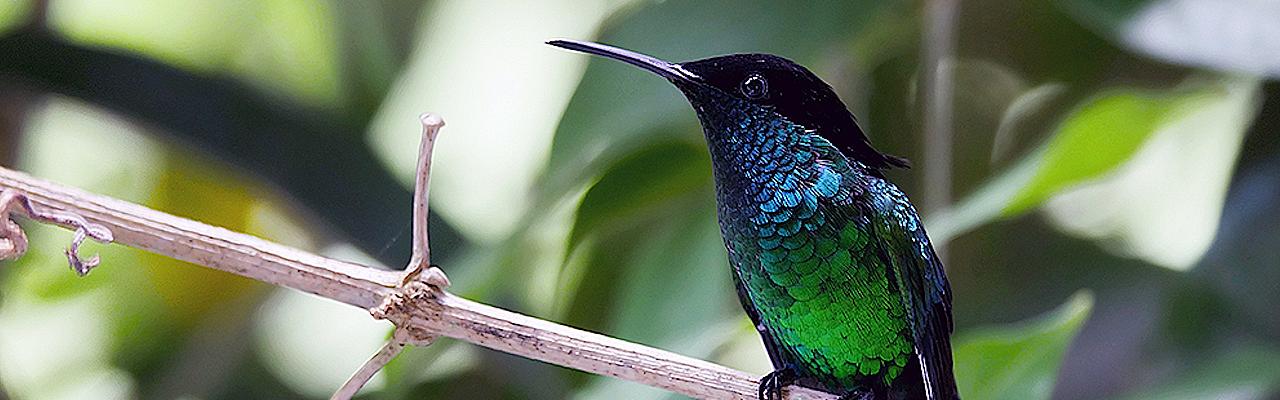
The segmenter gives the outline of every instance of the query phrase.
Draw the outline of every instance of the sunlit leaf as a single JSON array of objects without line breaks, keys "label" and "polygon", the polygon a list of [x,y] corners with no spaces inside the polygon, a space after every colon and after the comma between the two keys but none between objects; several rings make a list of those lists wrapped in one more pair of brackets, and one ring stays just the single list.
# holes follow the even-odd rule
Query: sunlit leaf
[{"label": "sunlit leaf", "polygon": [[1193,110],[1229,93],[1222,82],[1205,83],[1197,82],[1166,91],[1130,89],[1112,89],[1086,100],[1059,123],[1049,141],[1030,153],[951,208],[926,219],[935,240],[944,240],[994,220],[1018,215],[1036,207],[1063,190],[1104,176],[1131,159],[1157,130],[1183,113]]},{"label": "sunlit leaf", "polygon": [[1236,79],[1222,81],[1224,93],[1185,113],[1161,127],[1132,159],[1103,178],[1062,192],[1047,204],[1045,209],[1056,225],[1073,234],[1107,241],[1114,244],[1111,248],[1123,254],[1140,258],[1157,265],[1184,271],[1195,264],[1209,247],[1216,235],[1229,183],[1247,131],[1259,112],[1259,82],[1254,79]]},{"label": "sunlit leaf", "polygon": [[1055,383],[1060,365],[1067,348],[1089,315],[1093,305],[1093,296],[1088,292],[1079,292],[1057,310],[1034,320],[1008,326],[981,328],[960,334],[954,340],[954,367],[958,387],[963,397],[977,399],[1014,399],[1025,400],[1048,399]]},{"label": "sunlit leaf", "polygon": [[50,3],[50,25],[77,42],[131,50],[185,68],[203,71],[211,71],[228,65],[237,54],[251,31],[255,15],[263,6],[260,2],[244,0],[197,0],[177,2],[142,0],[120,0],[108,2],[89,0],[64,0]]},{"label": "sunlit leaf", "polygon": [[[421,29],[411,58],[371,125],[371,145],[406,184],[412,182],[420,128],[416,116],[426,111],[441,114],[447,122],[435,150],[432,173],[432,207],[470,239],[486,244],[495,244],[515,231],[529,207],[528,196],[537,188],[532,185],[547,157],[548,143],[585,61],[557,51],[542,43],[553,37],[586,37],[619,2],[607,0],[564,0],[533,2],[436,1],[422,16]],[[608,136],[608,130],[593,133]]]},{"label": "sunlit leaf", "polygon": [[260,85],[314,104],[331,107],[342,102],[338,78],[337,53],[338,43],[334,20],[327,4],[292,0],[247,1],[199,0],[176,3],[159,1],[133,0],[106,2],[88,2],[71,0],[55,2],[51,10],[52,25],[78,42],[124,49],[188,69],[200,71],[230,71]]},{"label": "sunlit leaf", "polygon": [[1280,42],[1275,40],[1276,32],[1280,31],[1280,3],[1272,1],[1164,0],[1057,0],[1060,4],[1074,16],[1130,48],[1172,62],[1232,72],[1280,76]]},{"label": "sunlit leaf", "polygon": [[0,2],[0,34],[13,27],[20,25],[30,14],[30,6],[32,2],[28,0],[9,0],[11,1]]},{"label": "sunlit leaf", "polygon": [[111,363],[110,335],[104,333],[115,322],[113,313],[105,312],[107,298],[102,291],[54,302],[36,301],[22,294],[7,291],[8,295],[0,309],[0,378],[4,385],[3,394],[22,399],[125,398],[137,398],[135,380]]},{"label": "sunlit leaf", "polygon": [[1170,95],[1165,93],[1124,90],[1103,94],[1085,104],[1067,117],[1047,144],[1039,161],[1040,165],[1032,179],[1011,200],[1004,210],[1005,215],[1017,214],[1035,206],[1062,189],[1108,172],[1129,159],[1155,130],[1170,118],[1188,99],[1200,99],[1205,94],[1200,92]]}]

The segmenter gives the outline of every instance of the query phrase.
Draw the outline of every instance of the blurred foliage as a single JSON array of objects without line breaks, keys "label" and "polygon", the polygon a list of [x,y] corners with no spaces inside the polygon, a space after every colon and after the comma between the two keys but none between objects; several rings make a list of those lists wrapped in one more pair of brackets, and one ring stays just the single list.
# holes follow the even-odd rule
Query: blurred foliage
[{"label": "blurred foliage", "polygon": [[1041,164],[1031,181],[1026,183],[1005,208],[1004,214],[1015,214],[1033,207],[1064,188],[1101,175],[1128,160],[1164,119],[1178,110],[1177,106],[1184,98],[1173,96],[1156,96],[1140,93],[1107,93],[1085,103],[1081,108],[1068,115],[1050,141],[1045,144],[1046,153],[1039,156]]},{"label": "blurred foliage", "polygon": [[1088,316],[1094,301],[1088,292],[1077,294],[1057,310],[1035,321],[1030,321],[1016,327],[976,329],[954,339],[955,370],[968,372],[957,376],[957,383],[963,397],[979,399],[1049,399],[1056,377],[1056,372],[1070,342]]},{"label": "blurred foliage", "polygon": [[[1046,211],[1056,225],[1071,234],[1102,240],[1105,245],[1115,244],[1123,255],[1140,258],[1157,265],[1182,270],[1193,267],[1213,242],[1235,161],[1243,150],[1241,146],[1247,129],[1259,115],[1259,81],[1249,78],[1227,78],[1214,81],[1193,83],[1202,86],[1200,95],[1184,98],[1189,104],[1180,105],[1175,117],[1159,125],[1140,149],[1127,161],[1102,178],[1075,187],[1059,195],[1047,205]],[[1177,198],[1177,202],[1146,202],[1151,198]],[[1176,215],[1180,218],[1160,218],[1164,215]]]},{"label": "blurred foliage", "polygon": [[[936,237],[949,238],[996,218],[1016,216],[1036,207],[1067,189],[1113,175],[1124,166],[1137,164],[1131,161],[1143,148],[1151,148],[1149,139],[1158,132],[1182,122],[1187,115],[1192,115],[1217,101],[1228,100],[1234,95],[1231,81],[1223,79],[1209,82],[1194,81],[1169,90],[1156,92],[1133,89],[1113,89],[1086,100],[1076,109],[1065,115],[1049,140],[999,176],[951,209],[938,215],[933,232]],[[1207,130],[1210,138],[1228,143],[1231,133],[1242,133],[1246,126],[1233,126],[1224,116],[1214,115],[1219,118]],[[1247,89],[1245,102],[1234,107],[1250,114],[1245,120],[1251,119],[1256,110],[1251,93]],[[1243,83],[1253,89],[1259,84],[1251,81]],[[1177,166],[1161,165],[1164,169],[1174,170]],[[1029,96],[1046,96],[1033,90]],[[1223,180],[1219,177],[1205,185],[1210,185]],[[1213,127],[1231,131],[1212,132]],[[1002,123],[1013,124],[1011,116]],[[1212,208],[1218,210],[1221,204],[1216,204]],[[1233,149],[1239,144],[1228,144]]]},{"label": "blurred foliage", "polygon": [[[0,1],[0,150],[4,164],[53,180],[331,256],[371,264],[396,265],[407,258],[408,199],[421,111],[441,112],[448,122],[433,170],[433,252],[464,297],[763,374],[771,367],[734,294],[715,214],[709,161],[693,111],[670,85],[624,65],[557,51],[540,44],[553,36],[593,39],[678,61],[734,52],[771,52],[807,65],[835,87],[880,149],[924,163],[920,75],[921,1],[550,0],[538,3],[457,0],[301,1]],[[1280,86],[1276,86],[1280,9],[1266,1],[1160,0],[990,0],[960,3],[955,57],[943,64],[955,78],[952,194],[960,200],[946,208],[922,209],[934,243],[949,243],[948,269],[955,294],[957,376],[966,398],[1099,399],[1270,398],[1280,393],[1280,324],[1272,309],[1280,279],[1273,237],[1280,237]],[[119,246],[98,246],[106,265],[83,280],[66,272],[60,252],[68,232],[26,223],[33,242],[29,255],[0,269],[0,395],[17,399],[94,398],[324,398],[386,338],[388,328],[356,310]],[[403,353],[366,391],[363,398],[671,398],[667,392],[611,378],[595,377],[447,340]],[[923,193],[918,170],[888,173],[909,194]]]},{"label": "blurred foliage", "polygon": [[[1083,23],[1105,32],[1114,40],[1128,47],[1155,57],[1174,62],[1228,72],[1280,77],[1280,47],[1264,33],[1274,29],[1269,20],[1280,12],[1280,4],[1266,1],[1235,1],[1225,7],[1211,1],[1106,0],[1057,0],[1063,9]],[[1223,29],[1223,23],[1231,24],[1230,29]]]},{"label": "blurred foliage", "polygon": [[1127,400],[1141,400],[1152,399],[1175,400],[1241,398],[1269,398],[1280,385],[1280,369],[1275,361],[1280,355],[1274,348],[1266,346],[1234,350],[1208,361],[1202,366],[1186,372],[1170,385],[1123,397]]}]

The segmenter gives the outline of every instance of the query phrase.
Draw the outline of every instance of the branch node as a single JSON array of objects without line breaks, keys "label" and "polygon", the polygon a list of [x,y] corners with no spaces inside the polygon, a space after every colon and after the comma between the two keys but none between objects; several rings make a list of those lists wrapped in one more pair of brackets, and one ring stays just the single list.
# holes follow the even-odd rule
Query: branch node
[{"label": "branch node", "polygon": [[79,248],[87,237],[105,244],[114,241],[113,233],[103,225],[88,222],[85,218],[77,214],[44,209],[35,205],[26,195],[15,190],[7,189],[0,192],[0,259],[16,259],[26,252],[28,244],[25,233],[11,217],[12,212],[16,210],[22,211],[31,220],[76,228],[70,247],[64,252],[73,271],[82,277],[100,263],[100,257],[96,254],[87,259],[81,259],[78,254]]},{"label": "branch node", "polygon": [[412,325],[409,313],[423,302],[434,301],[443,294],[443,289],[449,285],[448,279],[440,269],[433,265],[416,278],[401,284],[396,291],[386,296],[378,306],[368,311],[376,319],[385,319],[396,325],[391,339],[372,357],[332,396],[330,400],[347,400],[353,397],[377,372],[383,368],[401,352],[406,345],[430,346],[439,336],[425,329]]},{"label": "branch node", "polygon": [[406,345],[428,346],[437,338],[436,334],[420,327],[414,327],[408,314],[424,301],[433,301],[444,293],[444,289],[450,286],[450,281],[439,267],[430,263],[430,251],[427,230],[429,211],[428,191],[431,157],[436,137],[444,122],[442,118],[433,114],[425,113],[420,116],[422,132],[415,184],[413,207],[413,237],[411,258],[401,278],[396,291],[385,296],[379,305],[368,310],[375,319],[386,319],[396,326],[391,339],[368,361],[333,395],[332,400],[346,400],[353,396],[381,369],[403,350]]},{"label": "branch node", "polygon": [[440,267],[432,264],[429,268],[420,275],[420,279],[427,284],[438,289],[446,289],[451,286],[450,280]]},{"label": "branch node", "polygon": [[[410,322],[412,311],[425,308],[420,305],[425,302],[434,302],[444,295],[443,287],[430,284],[424,280],[413,280],[403,285],[396,291],[384,298],[381,304],[369,311],[374,318],[387,320],[396,325],[398,333],[403,330],[408,335],[406,343],[424,342],[429,343],[436,335],[421,329],[413,328]],[[440,271],[437,267],[427,271]],[[442,272],[438,276],[443,277]]]}]

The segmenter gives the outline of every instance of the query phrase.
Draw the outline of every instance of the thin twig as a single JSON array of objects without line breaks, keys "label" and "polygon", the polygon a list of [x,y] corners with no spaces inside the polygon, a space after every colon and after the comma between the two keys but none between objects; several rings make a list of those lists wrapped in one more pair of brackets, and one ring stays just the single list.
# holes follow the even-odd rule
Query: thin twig
[{"label": "thin twig", "polygon": [[430,113],[421,115],[422,134],[415,184],[413,208],[412,255],[402,283],[406,282],[421,273],[430,263],[430,250],[428,234],[429,199],[429,187],[431,160],[435,141],[440,130],[444,125],[444,121],[439,117]]},{"label": "thin twig", "polygon": [[[403,274],[324,257],[250,236],[152,210],[146,207],[37,179],[16,171],[0,168],[0,189],[23,193],[37,208],[80,216],[113,232],[115,242],[284,287],[292,288],[370,310],[376,316],[386,318],[415,340],[437,335],[455,338],[497,350],[592,373],[617,377],[698,398],[719,399],[754,399],[759,381],[755,376],[720,365],[561,325],[459,298],[443,290],[448,280],[435,268],[426,268],[419,278],[404,283]],[[792,386],[788,390],[789,399],[836,399],[834,395]]]},{"label": "thin twig", "polygon": [[49,24],[49,5],[50,0],[33,0],[30,4],[28,19],[26,22],[28,28],[30,29],[42,31],[48,30]]},{"label": "thin twig", "polygon": [[[396,329],[391,339],[373,356],[337,391],[331,396],[330,400],[344,400],[353,398],[371,379],[379,371],[399,354],[409,344],[414,342],[404,333],[407,331]],[[413,343],[421,346],[429,345],[431,342]]]},{"label": "thin twig", "polygon": [[[953,75],[952,60],[955,43],[955,20],[959,0],[927,0],[925,5],[924,38],[924,54],[920,78],[924,104],[923,144],[924,150],[923,174],[924,204],[927,210],[938,210],[947,208],[951,203],[953,148]],[[934,241],[933,246],[941,259],[946,260],[947,241]]]}]

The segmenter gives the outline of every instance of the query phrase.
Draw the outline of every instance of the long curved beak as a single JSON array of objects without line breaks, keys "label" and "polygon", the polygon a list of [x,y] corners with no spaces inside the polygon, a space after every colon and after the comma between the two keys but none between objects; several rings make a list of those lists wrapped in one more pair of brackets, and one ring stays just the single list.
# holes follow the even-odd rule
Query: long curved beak
[{"label": "long curved beak", "polygon": [[644,69],[654,73],[675,83],[693,83],[700,79],[697,75],[682,68],[680,64],[668,62],[651,56],[607,45],[591,42],[563,39],[558,39],[545,42],[550,45],[584,53],[596,55],[621,61]]}]

